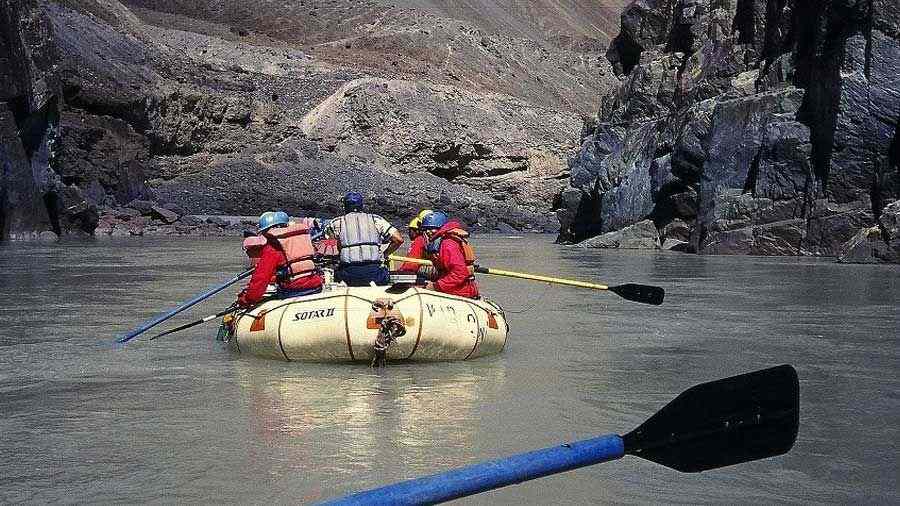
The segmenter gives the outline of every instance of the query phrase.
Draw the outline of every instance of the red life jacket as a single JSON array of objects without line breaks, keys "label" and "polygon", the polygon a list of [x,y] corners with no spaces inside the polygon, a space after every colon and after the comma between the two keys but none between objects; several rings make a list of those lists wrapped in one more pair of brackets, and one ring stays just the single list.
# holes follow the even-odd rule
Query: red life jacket
[{"label": "red life jacket", "polygon": [[292,223],[286,227],[282,227],[270,229],[264,233],[272,240],[274,244],[285,256],[284,266],[287,270],[286,276],[279,276],[279,281],[283,284],[289,284],[297,279],[317,274],[317,268],[313,260],[316,253],[310,238],[308,225],[304,223]]},{"label": "red life jacket", "polygon": [[475,264],[477,260],[474,250],[468,240],[470,234],[462,228],[452,228],[445,230],[441,230],[431,241],[426,249],[430,260],[440,252],[440,243],[445,239],[450,239],[458,243],[462,250],[467,268],[471,279],[475,280]]}]

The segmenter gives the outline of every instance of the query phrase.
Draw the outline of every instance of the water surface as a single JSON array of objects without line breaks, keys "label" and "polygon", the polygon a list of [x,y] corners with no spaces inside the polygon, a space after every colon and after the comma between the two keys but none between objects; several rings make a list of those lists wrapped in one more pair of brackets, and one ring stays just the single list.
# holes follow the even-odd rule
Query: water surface
[{"label": "water surface", "polygon": [[[460,500],[468,504],[711,503],[897,503],[900,363],[900,269],[895,266],[849,266],[808,258],[707,257],[658,252],[588,251],[553,245],[548,236],[479,236],[475,243],[483,265],[617,284],[627,282],[657,284],[668,290],[665,305],[656,307],[627,302],[611,294],[481,276],[482,291],[508,309],[512,333],[504,354],[463,363],[393,364],[381,371],[358,365],[284,363],[231,354],[214,340],[216,326],[212,323],[154,341],[113,347],[113,337],[243,269],[239,239],[141,239],[58,244],[9,244],[0,246],[0,416],[0,502],[106,502],[303,503],[470,463],[611,432],[626,433],[691,385],[782,363],[794,364],[801,379],[801,429],[795,449],[786,456],[689,476],[631,457]],[[230,303],[232,290],[171,321],[172,326],[210,314]]]}]

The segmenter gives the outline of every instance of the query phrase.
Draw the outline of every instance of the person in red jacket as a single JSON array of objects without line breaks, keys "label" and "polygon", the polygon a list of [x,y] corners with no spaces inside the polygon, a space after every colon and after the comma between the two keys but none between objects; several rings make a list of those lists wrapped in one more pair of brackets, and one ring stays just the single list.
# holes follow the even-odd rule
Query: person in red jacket
[{"label": "person in red jacket", "polygon": [[479,298],[479,292],[474,273],[475,254],[468,242],[469,233],[458,222],[449,220],[448,216],[442,212],[436,211],[423,218],[421,227],[427,238],[426,254],[428,259],[432,261],[435,269],[434,279],[426,284],[426,288],[450,294],[471,298]]},{"label": "person in red jacket", "polygon": [[[409,248],[405,256],[410,258],[423,259],[425,258],[426,239],[421,230],[421,223],[423,218],[431,213],[431,210],[423,210],[408,224],[408,232],[411,243]],[[423,271],[421,264],[411,262],[403,262],[397,270],[401,272],[414,273]]]},{"label": "person in red jacket", "polygon": [[291,224],[285,212],[266,212],[259,219],[259,233],[268,240],[262,248],[256,265],[247,288],[239,294],[237,304],[242,307],[251,307],[262,300],[273,277],[277,280],[279,296],[292,296],[320,292],[323,285],[323,277],[313,261],[315,250],[310,240],[308,224],[302,223]]}]

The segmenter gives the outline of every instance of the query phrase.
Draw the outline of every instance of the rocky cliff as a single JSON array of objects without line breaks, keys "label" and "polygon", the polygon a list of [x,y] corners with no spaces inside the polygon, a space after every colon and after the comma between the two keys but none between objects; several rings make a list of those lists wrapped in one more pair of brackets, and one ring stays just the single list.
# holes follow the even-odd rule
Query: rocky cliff
[{"label": "rocky cliff", "polygon": [[[896,261],[900,256],[900,241],[894,225],[900,189],[900,5],[894,0],[635,0],[622,13],[620,32],[606,53],[620,80],[619,86],[604,96],[596,121],[582,138],[581,150],[570,160],[571,178],[556,202],[564,239],[577,241],[605,233],[645,237],[647,220],[652,220],[663,246],[710,254],[808,255],[842,255],[855,248],[857,256]],[[585,244],[602,246],[611,242],[600,237]]]},{"label": "rocky cliff", "polygon": [[[100,224],[99,234],[122,229],[137,233],[166,213],[247,215],[278,207],[298,215],[335,213],[339,195],[351,188],[363,190],[379,213],[403,222],[421,206],[441,206],[476,228],[554,230],[559,226],[550,205],[569,177],[566,160],[575,152],[584,117],[599,107],[598,92],[616,81],[603,55],[623,0],[586,5],[574,0],[432,2],[417,0],[403,2],[330,0],[244,2],[236,0],[0,0],[0,164],[3,170],[0,191],[2,237],[30,238],[44,231],[90,233]],[[114,218],[130,218],[136,209],[143,215],[125,227],[117,227]]]}]

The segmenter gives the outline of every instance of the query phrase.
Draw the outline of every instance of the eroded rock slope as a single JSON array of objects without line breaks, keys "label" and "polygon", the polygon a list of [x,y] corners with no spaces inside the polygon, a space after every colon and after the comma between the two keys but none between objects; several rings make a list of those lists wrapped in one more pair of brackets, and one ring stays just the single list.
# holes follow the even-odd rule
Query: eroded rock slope
[{"label": "eroded rock slope", "polygon": [[590,9],[576,1],[492,2],[283,1],[89,0],[5,0],[0,3],[3,33],[0,57],[4,59],[0,119],[3,142],[2,237],[27,237],[47,230],[91,232],[102,215],[136,200],[151,201],[188,214],[253,214],[276,206],[297,214],[325,214],[335,211],[338,196],[349,188],[361,189],[374,203],[374,209],[400,221],[422,206],[442,206],[479,229],[557,229],[550,202],[568,178],[567,158],[575,151],[583,117],[598,108],[598,90],[615,82],[603,56],[621,1],[599,2]]}]

